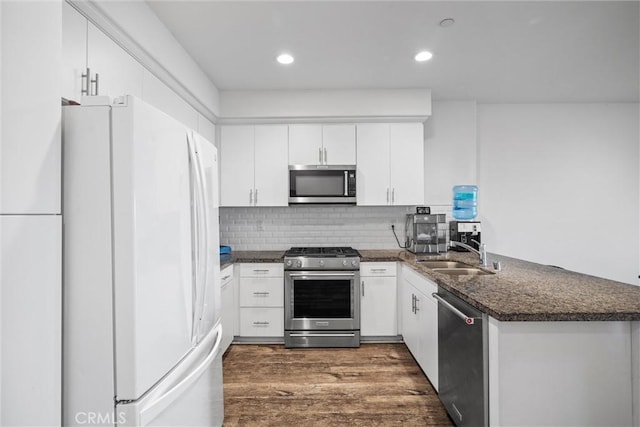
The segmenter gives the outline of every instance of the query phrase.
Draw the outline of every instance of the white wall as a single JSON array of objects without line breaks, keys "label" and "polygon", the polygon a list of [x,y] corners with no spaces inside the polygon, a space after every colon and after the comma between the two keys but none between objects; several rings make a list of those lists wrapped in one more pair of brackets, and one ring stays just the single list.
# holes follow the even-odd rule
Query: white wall
[{"label": "white wall", "polygon": [[639,184],[638,179],[639,157],[639,104],[479,104],[477,121],[478,131],[478,159],[479,215],[483,223],[483,240],[487,243],[489,251],[545,264],[557,265],[572,270],[638,285],[639,262]]},{"label": "white wall", "polygon": [[248,91],[224,91],[220,93],[221,119],[250,119],[254,121],[264,119],[276,119],[292,121],[294,119],[314,119],[341,118],[347,120],[366,117],[403,118],[422,118],[423,120],[431,114],[431,89],[399,89],[397,90],[314,90]]},{"label": "white wall", "polygon": [[430,206],[452,204],[452,186],[463,184],[476,184],[477,175],[476,166],[476,101],[439,101],[432,104],[432,115],[425,123],[425,157],[424,161],[425,175],[425,203]]}]

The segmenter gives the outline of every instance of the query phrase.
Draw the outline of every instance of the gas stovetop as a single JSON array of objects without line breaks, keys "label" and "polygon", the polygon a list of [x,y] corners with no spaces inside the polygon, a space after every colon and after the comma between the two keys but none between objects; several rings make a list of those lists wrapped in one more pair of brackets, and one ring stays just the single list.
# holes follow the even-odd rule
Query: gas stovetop
[{"label": "gas stovetop", "polygon": [[284,257],[285,269],[290,270],[359,270],[360,257],[360,253],[356,250],[350,247],[294,247],[285,252]]}]

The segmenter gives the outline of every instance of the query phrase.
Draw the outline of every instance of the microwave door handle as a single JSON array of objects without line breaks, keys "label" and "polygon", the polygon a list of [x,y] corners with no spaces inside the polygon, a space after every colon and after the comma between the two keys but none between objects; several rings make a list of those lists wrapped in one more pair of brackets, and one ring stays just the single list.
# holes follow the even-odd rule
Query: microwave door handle
[{"label": "microwave door handle", "polygon": [[346,198],[349,194],[348,193],[348,171],[344,171],[344,195]]}]

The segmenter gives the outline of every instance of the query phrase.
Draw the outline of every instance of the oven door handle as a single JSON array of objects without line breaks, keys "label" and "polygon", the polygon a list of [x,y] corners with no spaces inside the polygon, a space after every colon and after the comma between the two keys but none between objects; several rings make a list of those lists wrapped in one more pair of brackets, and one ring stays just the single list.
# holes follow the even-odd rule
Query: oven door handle
[{"label": "oven door handle", "polygon": [[305,273],[289,273],[290,278],[291,277],[354,277],[356,273],[352,273],[347,272],[343,273],[311,273],[313,274]]},{"label": "oven door handle", "polygon": [[291,333],[290,336],[293,337],[354,337],[356,333],[329,333],[325,334],[321,333]]}]

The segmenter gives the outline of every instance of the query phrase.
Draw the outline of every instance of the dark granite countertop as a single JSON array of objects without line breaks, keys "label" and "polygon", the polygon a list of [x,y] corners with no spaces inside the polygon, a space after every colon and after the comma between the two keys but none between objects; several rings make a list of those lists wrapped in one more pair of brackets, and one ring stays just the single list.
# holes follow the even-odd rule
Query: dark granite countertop
[{"label": "dark granite countertop", "polygon": [[429,258],[459,261],[475,266],[479,264],[478,258],[475,254],[462,252],[449,252],[445,255],[437,256],[423,254],[418,255],[402,250],[360,250],[363,262],[382,261],[402,261],[480,310],[501,321],[619,321],[640,320],[640,287],[508,257],[489,253],[489,261],[500,261],[502,270],[490,275],[472,276],[451,276],[438,273],[420,264],[416,260]]},{"label": "dark granite countertop", "polygon": [[[450,276],[436,272],[415,261],[426,259],[446,259],[478,266],[478,259],[475,254],[462,252],[449,252],[443,255],[413,254],[404,250],[359,250],[362,256],[362,262],[403,262],[475,307],[501,321],[619,321],[640,320],[640,287],[490,253],[489,261],[501,261],[502,270],[490,275],[474,276]],[[284,251],[239,251],[232,254],[233,263],[265,263],[282,261]]]}]

